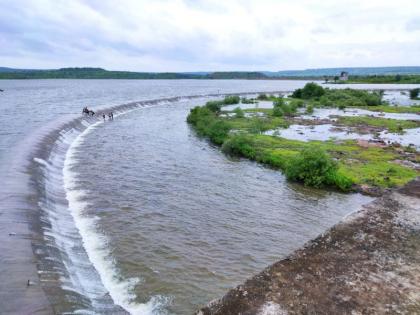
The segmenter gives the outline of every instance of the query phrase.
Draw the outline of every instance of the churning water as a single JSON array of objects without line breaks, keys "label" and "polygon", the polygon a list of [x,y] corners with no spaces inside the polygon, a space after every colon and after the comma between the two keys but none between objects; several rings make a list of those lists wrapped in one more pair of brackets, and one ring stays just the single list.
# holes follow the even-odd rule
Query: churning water
[{"label": "churning water", "polygon": [[[205,102],[210,94],[282,91],[289,91],[304,85],[303,81],[120,81],[48,80],[44,81],[4,81],[2,87],[6,91],[1,97],[2,124],[0,149],[4,181],[12,180],[14,170],[7,167],[17,161],[14,157],[25,154],[30,162],[24,169],[30,174],[34,198],[29,199],[29,206],[37,211],[40,222],[40,233],[44,245],[35,248],[41,282],[57,312],[104,314],[188,314],[204,303],[221,296],[224,292],[302,245],[369,200],[363,196],[318,191],[287,183],[281,173],[244,160],[231,160],[206,141],[198,138],[185,121],[190,108]],[[111,121],[80,117],[80,109],[87,105],[93,107],[114,107],[115,119]],[[51,122],[56,121],[43,132],[32,133]]]}]

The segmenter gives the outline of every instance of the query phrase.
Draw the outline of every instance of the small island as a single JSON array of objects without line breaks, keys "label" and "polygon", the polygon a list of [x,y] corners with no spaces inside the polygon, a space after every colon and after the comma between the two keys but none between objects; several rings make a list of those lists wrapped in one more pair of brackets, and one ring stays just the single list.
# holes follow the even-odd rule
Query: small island
[{"label": "small island", "polygon": [[[409,142],[411,133],[419,131],[420,125],[419,115],[420,106],[390,106],[382,100],[383,92],[348,89],[341,90],[324,88],[316,83],[307,83],[304,88],[296,90],[287,97],[261,94],[255,99],[240,98],[239,96],[228,96],[221,100],[209,101],[203,106],[198,106],[192,109],[187,119],[200,136],[206,137],[213,143],[221,146],[222,151],[230,156],[244,157],[283,171],[289,180],[301,182],[305,185],[321,188],[332,188],[347,192],[357,191],[378,196],[388,189],[402,186],[420,174],[419,165],[420,157],[416,144]],[[406,135],[408,143],[395,140],[399,135]],[[317,136],[325,139],[311,140]],[[281,136],[284,132],[289,136]]]}]

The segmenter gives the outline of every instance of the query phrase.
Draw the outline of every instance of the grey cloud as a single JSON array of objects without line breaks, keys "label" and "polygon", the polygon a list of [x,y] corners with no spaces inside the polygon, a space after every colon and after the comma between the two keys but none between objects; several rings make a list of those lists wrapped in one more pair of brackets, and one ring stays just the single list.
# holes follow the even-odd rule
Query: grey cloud
[{"label": "grey cloud", "polygon": [[[368,12],[362,10],[363,0],[352,0],[353,5],[346,9],[332,0],[321,3],[299,0],[288,3],[264,0],[234,0],[216,3],[209,0],[180,0],[176,2],[131,0],[123,0],[117,3],[109,0],[37,1],[1,1],[0,15],[0,66],[28,67],[29,60],[39,68],[42,64],[65,66],[71,65],[112,67],[116,68],[130,66],[131,70],[148,71],[164,71],[168,69],[182,71],[208,68],[245,70],[263,68],[269,70],[315,67],[327,67],[335,65],[368,65],[373,62],[386,64],[391,63],[404,65],[413,60],[414,50],[418,50],[420,39],[414,32],[420,30],[420,17],[416,16],[409,4],[415,5],[417,0],[405,0],[406,5],[390,4],[374,7]],[[377,39],[380,29],[393,31],[393,37]],[[261,12],[279,12],[278,17],[274,15],[260,16],[256,8]],[[405,49],[396,50],[395,37],[402,42],[397,46]],[[285,4],[287,9],[278,9]],[[375,61],[372,56],[378,57]]]}]

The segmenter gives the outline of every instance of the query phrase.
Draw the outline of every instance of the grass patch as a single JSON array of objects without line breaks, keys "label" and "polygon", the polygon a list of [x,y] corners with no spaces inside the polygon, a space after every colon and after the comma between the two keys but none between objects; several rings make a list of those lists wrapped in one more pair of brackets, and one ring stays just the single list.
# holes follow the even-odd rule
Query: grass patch
[{"label": "grass patch", "polygon": [[233,129],[247,131],[253,133],[261,133],[272,129],[283,128],[287,128],[289,125],[286,120],[281,117],[246,117],[242,118],[232,117],[222,119]]},{"label": "grass patch", "polygon": [[409,113],[420,114],[420,106],[416,105],[410,106],[396,106],[384,105],[380,105],[378,106],[370,106],[360,107],[360,108],[372,111],[390,113]]},{"label": "grass patch", "polygon": [[351,117],[343,116],[338,117],[338,122],[344,125],[349,126],[368,126],[384,128],[391,132],[403,133],[403,129],[406,129],[420,127],[420,122],[403,120],[375,117],[359,116]]}]

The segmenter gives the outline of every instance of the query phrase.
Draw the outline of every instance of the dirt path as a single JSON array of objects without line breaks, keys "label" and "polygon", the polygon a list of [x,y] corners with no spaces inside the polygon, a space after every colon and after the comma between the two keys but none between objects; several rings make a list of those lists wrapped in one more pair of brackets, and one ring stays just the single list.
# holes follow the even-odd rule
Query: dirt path
[{"label": "dirt path", "polygon": [[365,207],[285,259],[278,262],[236,288],[230,291],[221,299],[211,303],[196,313],[205,315],[254,314],[268,315],[278,314],[420,314],[420,177],[403,188],[377,199]]}]

